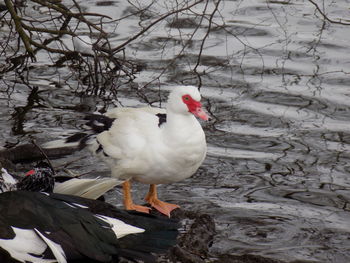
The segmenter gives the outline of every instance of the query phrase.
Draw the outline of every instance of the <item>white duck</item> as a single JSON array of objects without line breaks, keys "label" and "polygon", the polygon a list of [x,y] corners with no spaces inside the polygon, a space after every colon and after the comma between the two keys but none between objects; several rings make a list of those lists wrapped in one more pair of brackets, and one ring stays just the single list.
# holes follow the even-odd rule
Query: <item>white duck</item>
[{"label": "white duck", "polygon": [[142,108],[116,108],[109,111],[104,115],[92,115],[88,117],[88,125],[96,135],[93,140],[91,134],[82,133],[71,136],[64,142],[71,143],[78,140],[81,146],[90,145],[90,149],[110,166],[112,172],[112,176],[125,181],[123,185],[124,199],[124,205],[127,210],[135,210],[148,213],[151,208],[134,204],[130,193],[131,181],[136,181],[146,184],[150,184],[150,188],[145,200],[153,207],[162,213],[169,216],[171,211],[180,206],[158,200],[156,185],[181,181],[193,175],[202,163],[206,155],[206,140],[204,132],[200,124],[195,117],[196,116],[204,120],[208,120],[208,116],[202,109],[201,96],[197,88],[193,86],[178,86],[170,93],[167,103],[166,110],[148,107]]}]

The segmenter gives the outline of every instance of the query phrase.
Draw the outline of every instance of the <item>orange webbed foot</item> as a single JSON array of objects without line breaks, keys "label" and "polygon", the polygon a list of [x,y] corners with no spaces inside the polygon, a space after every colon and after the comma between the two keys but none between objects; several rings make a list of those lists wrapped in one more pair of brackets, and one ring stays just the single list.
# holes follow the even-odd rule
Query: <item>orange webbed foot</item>
[{"label": "orange webbed foot", "polygon": [[150,189],[145,199],[149,204],[161,213],[169,217],[170,217],[170,213],[175,209],[181,207],[179,205],[164,202],[159,200],[157,196],[156,184],[151,184],[150,187]]},{"label": "orange webbed foot", "polygon": [[138,205],[134,204],[131,197],[131,191],[130,193],[131,187],[131,185],[129,181],[125,181],[123,184],[123,188],[124,200],[123,199],[124,206],[126,210],[135,210],[139,212],[148,213],[150,212],[151,208],[149,207]]},{"label": "orange webbed foot", "polygon": [[161,213],[169,217],[170,217],[170,213],[175,209],[180,208],[180,206],[178,205],[164,202],[158,199],[154,199],[156,200],[146,200],[149,204]]},{"label": "orange webbed foot", "polygon": [[149,207],[138,205],[132,203],[132,204],[125,205],[125,209],[128,210],[134,210],[140,212],[146,213],[150,213],[151,208]]}]

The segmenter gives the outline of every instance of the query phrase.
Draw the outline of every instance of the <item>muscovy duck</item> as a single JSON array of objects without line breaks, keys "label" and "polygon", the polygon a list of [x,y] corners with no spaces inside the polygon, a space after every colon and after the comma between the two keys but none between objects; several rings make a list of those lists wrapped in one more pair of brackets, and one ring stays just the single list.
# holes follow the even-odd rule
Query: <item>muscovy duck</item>
[{"label": "muscovy duck", "polygon": [[13,176],[8,173],[6,169],[2,168],[0,175],[0,193],[2,192],[18,190],[22,190],[38,192],[52,192],[64,194],[75,195],[87,198],[94,199],[100,198],[105,193],[121,183],[118,179],[111,178],[80,179],[67,177],[64,182],[55,182],[55,178],[54,172],[48,163],[41,161],[31,170],[26,173],[25,176],[17,180]]},{"label": "muscovy duck", "polygon": [[161,218],[138,212],[120,210],[109,204],[104,202],[74,196],[23,191],[13,191],[0,194],[0,262],[12,263],[16,262],[51,263],[56,262],[60,263],[73,262],[118,262],[119,257],[148,262],[155,262],[155,258],[151,253],[163,253],[176,243],[178,223],[172,219]]},{"label": "muscovy duck", "polygon": [[55,185],[54,172],[53,170],[48,163],[44,162],[39,162],[34,168],[26,173],[25,176],[18,181],[15,186],[17,190],[25,190],[37,192],[49,192],[49,193],[53,192]]},{"label": "muscovy duck", "polygon": [[150,208],[133,203],[130,191],[132,180],[151,185],[145,199],[153,207],[165,215],[170,216],[170,212],[180,206],[158,200],[156,185],[181,181],[193,175],[202,163],[206,155],[206,138],[202,128],[195,116],[203,120],[208,120],[208,116],[201,107],[201,94],[195,86],[180,86],[173,89],[170,94],[165,109],[149,107],[139,108],[116,108],[109,111],[104,115],[91,115],[87,117],[87,125],[91,127],[89,131],[75,134],[66,139],[47,143],[43,148],[49,148],[79,145],[82,149],[88,144],[91,151],[103,160],[110,166],[113,177],[123,180],[124,205],[127,210],[135,210],[148,213]]}]

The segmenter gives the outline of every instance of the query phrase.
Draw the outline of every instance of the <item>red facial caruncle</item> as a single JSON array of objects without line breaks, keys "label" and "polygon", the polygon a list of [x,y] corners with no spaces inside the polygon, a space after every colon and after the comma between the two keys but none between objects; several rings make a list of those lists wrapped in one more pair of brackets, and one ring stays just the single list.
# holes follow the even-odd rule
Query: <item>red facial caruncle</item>
[{"label": "red facial caruncle", "polygon": [[33,169],[29,171],[25,174],[25,176],[29,176],[35,174],[35,170]]},{"label": "red facial caruncle", "polygon": [[183,95],[182,98],[183,102],[187,105],[189,112],[202,119],[207,121],[209,118],[209,116],[203,111],[201,102],[194,100],[190,95],[186,94],[187,95]]}]

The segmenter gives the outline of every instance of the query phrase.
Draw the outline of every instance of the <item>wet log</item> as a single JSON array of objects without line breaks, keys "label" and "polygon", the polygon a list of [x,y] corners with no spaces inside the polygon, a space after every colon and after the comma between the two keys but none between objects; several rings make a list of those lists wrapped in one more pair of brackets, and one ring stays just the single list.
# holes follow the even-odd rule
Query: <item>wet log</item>
[{"label": "wet log", "polygon": [[53,159],[60,158],[69,155],[78,150],[76,147],[55,148],[47,149],[41,149],[32,144],[23,144],[18,146],[6,149],[0,150],[0,158],[9,161],[13,163],[20,163],[31,162],[46,159],[45,154],[48,158]]}]

